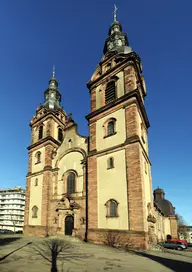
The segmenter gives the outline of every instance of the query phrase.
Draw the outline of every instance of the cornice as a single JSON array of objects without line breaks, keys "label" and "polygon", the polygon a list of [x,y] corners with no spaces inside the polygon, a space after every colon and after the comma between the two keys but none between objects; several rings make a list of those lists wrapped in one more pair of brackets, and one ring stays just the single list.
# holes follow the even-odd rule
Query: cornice
[{"label": "cornice", "polygon": [[[51,136],[48,136],[44,138],[33,144],[26,148],[29,150],[30,150],[38,146],[39,145],[40,145],[48,141],[50,141],[58,146],[61,144]],[[47,144],[49,144],[48,142]]]},{"label": "cornice", "polygon": [[[104,73],[99,76],[101,77],[99,77],[93,81],[90,80],[87,84],[87,88],[91,91],[91,87],[99,81],[103,79],[104,77],[109,75],[111,73],[115,71],[116,74],[118,67],[119,68],[125,68],[123,67],[122,67],[125,63],[127,67],[127,62],[130,61],[134,61],[132,62],[137,63],[137,58],[140,62],[140,59],[136,53],[134,52],[132,52],[127,55],[123,55],[121,56],[126,58],[121,62],[117,64],[109,70]],[[99,64],[101,67],[102,61]],[[113,58],[115,56],[114,54]],[[121,55],[116,55],[119,56]]]},{"label": "cornice", "polygon": [[109,152],[114,152],[120,150],[118,149],[122,149],[127,148],[125,147],[131,144],[138,143],[139,143],[141,147],[143,152],[144,152],[146,158],[150,164],[151,166],[151,163],[148,155],[144,148],[142,143],[139,137],[140,136],[135,135],[135,136],[130,137],[125,140],[126,141],[122,143],[112,147],[104,149],[100,151],[98,151],[95,149],[89,152],[87,157],[97,156],[104,155]]},{"label": "cornice", "polygon": [[44,167],[44,169],[40,171],[34,173],[30,172],[27,173],[26,177],[31,177],[36,176],[42,174],[47,171],[49,171],[53,172],[53,173],[58,171],[60,169],[56,167],[57,168],[53,168],[50,166],[48,166],[48,169]]},{"label": "cornice", "polygon": [[[51,116],[54,120],[54,117],[60,124],[65,125],[65,123],[60,120],[53,112],[50,111],[48,112],[44,115],[40,116],[38,119],[31,123],[31,121],[29,125],[31,127],[33,127],[40,122],[44,121]],[[66,117],[64,113],[62,114]]]},{"label": "cornice", "polygon": [[[136,89],[122,96],[111,103],[108,104],[96,110],[85,116],[85,117],[88,121],[94,117],[113,107],[114,107],[119,104],[133,97],[135,97],[136,98],[138,103],[137,103],[143,116],[145,123],[146,127],[149,128],[150,126],[150,124],[147,115],[146,111],[139,93],[138,89]],[[132,102],[130,103],[134,103],[136,102]]]}]

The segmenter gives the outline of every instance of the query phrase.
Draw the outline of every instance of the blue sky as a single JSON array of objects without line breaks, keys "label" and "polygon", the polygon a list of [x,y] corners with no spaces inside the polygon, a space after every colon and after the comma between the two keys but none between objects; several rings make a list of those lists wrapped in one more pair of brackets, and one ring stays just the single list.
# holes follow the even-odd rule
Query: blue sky
[{"label": "blue sky", "polygon": [[[1,128],[0,139],[1,160],[0,187],[25,186],[25,178],[27,171],[28,155],[26,147],[30,144],[30,129],[28,125],[38,105],[43,102],[43,94],[48,85],[48,81],[51,76],[53,63],[56,67],[56,77],[59,82],[62,95],[62,103],[66,111],[73,113],[73,117],[79,125],[79,132],[84,135],[88,134],[87,120],[83,117],[90,112],[89,92],[86,85],[103,54],[104,41],[107,37],[109,27],[113,19],[113,8],[114,2],[109,0],[99,1],[27,0],[2,0],[0,12],[0,35],[1,39],[0,62],[0,94],[1,98],[0,115]],[[188,223],[192,225],[192,214],[190,209],[192,202],[192,152],[191,137],[192,133],[191,120],[192,113],[191,104],[192,95],[191,80],[192,47],[191,28],[191,15],[192,3],[188,0],[183,2],[170,0],[154,1],[150,0],[126,1],[120,0],[115,3],[119,7],[117,18],[123,25],[123,29],[127,34],[131,47],[141,56],[148,95],[145,103],[151,126],[149,130],[149,147],[152,166],[153,188],[160,186],[165,190],[166,196],[175,206],[177,212],[181,214]]]}]

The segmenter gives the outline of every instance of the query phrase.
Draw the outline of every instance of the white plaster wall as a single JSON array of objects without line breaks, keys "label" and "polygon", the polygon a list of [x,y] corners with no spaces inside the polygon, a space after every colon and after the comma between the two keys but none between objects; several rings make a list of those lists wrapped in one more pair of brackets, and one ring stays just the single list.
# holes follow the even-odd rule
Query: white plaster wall
[{"label": "white plaster wall", "polygon": [[[39,148],[38,150],[33,151],[32,156],[32,173],[33,173],[43,170],[43,169],[45,165],[45,147],[41,147],[43,148]],[[41,152],[41,162],[37,164],[36,163],[37,160],[35,156],[37,152]]]},{"label": "white plaster wall", "polygon": [[[125,117],[125,111],[124,109],[120,109],[115,112],[108,115],[100,119],[96,122],[96,147],[98,151],[109,148],[122,143],[126,140],[126,136]],[[104,138],[105,134],[104,133],[104,122],[110,118],[114,118],[117,120],[116,123],[116,134],[112,136]]]},{"label": "white plaster wall", "polygon": [[83,158],[83,155],[79,152],[71,152],[67,154],[60,160],[58,167],[59,167],[58,178],[58,193],[60,194],[64,193],[64,187],[63,176],[66,171],[70,170],[74,170],[76,171],[78,176],[77,178],[77,182],[76,186],[77,192],[82,192],[83,190],[83,168],[81,162]]},{"label": "white plaster wall", "polygon": [[[98,228],[118,229],[122,229],[127,230],[128,228],[128,215],[127,192],[126,170],[125,157],[125,149],[120,151],[114,152],[107,155],[102,156],[98,157],[97,162],[97,180],[98,184],[97,188],[98,198]],[[106,218],[106,208],[105,203],[110,199],[115,199],[119,204],[118,209],[119,217],[115,218]],[[107,160],[110,156],[114,158],[114,168],[107,170]]]},{"label": "white plaster wall", "polygon": [[[42,192],[43,178],[43,174],[36,176],[31,178],[30,189],[30,195],[29,212],[29,225],[41,225],[41,221],[42,205]],[[38,217],[36,218],[32,218],[32,210],[33,206],[37,206],[38,208]],[[35,181],[37,177],[38,181],[38,186],[35,186]]]},{"label": "white plaster wall", "polygon": [[120,72],[116,75],[119,79],[117,81],[117,87],[116,85],[117,89],[117,96],[118,98],[124,95],[125,94],[124,89],[124,72],[122,71]]}]

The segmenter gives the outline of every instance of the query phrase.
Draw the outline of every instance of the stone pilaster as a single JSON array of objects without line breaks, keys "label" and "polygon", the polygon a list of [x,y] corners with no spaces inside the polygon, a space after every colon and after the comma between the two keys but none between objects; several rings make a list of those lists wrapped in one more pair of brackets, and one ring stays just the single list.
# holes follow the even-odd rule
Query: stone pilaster
[{"label": "stone pilaster", "polygon": [[128,196],[128,205],[129,221],[129,225],[130,231],[147,231],[147,216],[145,207],[144,190],[142,165],[141,164],[141,150],[140,146],[138,142],[137,142],[127,146],[126,151],[127,176]]},{"label": "stone pilaster", "polygon": [[175,215],[171,215],[173,216],[169,216],[170,222],[170,227],[172,239],[177,239],[178,237],[178,226],[177,219]]},{"label": "stone pilaster", "polygon": [[98,226],[98,209],[97,205],[98,205],[97,186],[97,158],[95,157],[88,157],[88,228],[97,228]]}]

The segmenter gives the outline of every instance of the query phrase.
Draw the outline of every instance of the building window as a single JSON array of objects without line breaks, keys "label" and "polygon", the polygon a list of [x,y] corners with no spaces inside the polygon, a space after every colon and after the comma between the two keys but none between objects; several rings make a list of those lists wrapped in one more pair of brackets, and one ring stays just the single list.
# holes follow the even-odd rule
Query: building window
[{"label": "building window", "polygon": [[106,87],[105,92],[105,104],[107,104],[115,100],[116,98],[116,90],[115,81],[113,80],[109,82]]},{"label": "building window", "polygon": [[107,163],[107,169],[111,169],[114,168],[114,159],[115,158],[112,157],[108,158]]},{"label": "building window", "polygon": [[38,186],[38,178],[36,178],[35,181],[35,186]]},{"label": "building window", "polygon": [[42,124],[39,128],[39,133],[38,138],[39,140],[43,138],[43,127]]},{"label": "building window", "polygon": [[71,172],[67,177],[67,194],[70,194],[75,193],[75,174]]},{"label": "building window", "polygon": [[38,213],[38,209],[37,206],[33,206],[32,211],[32,218],[37,218]]},{"label": "building window", "polygon": [[40,163],[41,161],[41,152],[37,152],[35,156],[36,158],[36,164]]},{"label": "building window", "polygon": [[63,140],[63,135],[62,128],[58,128],[58,140],[61,141]]},{"label": "building window", "polygon": [[114,121],[110,121],[107,126],[107,135],[110,136],[114,134],[115,132],[115,126]]},{"label": "building window", "polygon": [[110,200],[105,204],[107,209],[107,212],[106,217],[118,217],[118,202],[116,200],[112,199]]}]

